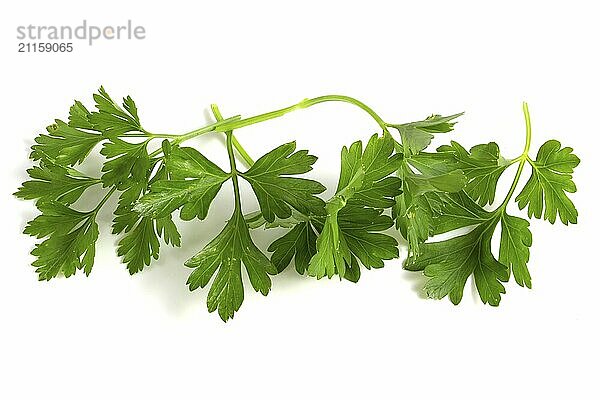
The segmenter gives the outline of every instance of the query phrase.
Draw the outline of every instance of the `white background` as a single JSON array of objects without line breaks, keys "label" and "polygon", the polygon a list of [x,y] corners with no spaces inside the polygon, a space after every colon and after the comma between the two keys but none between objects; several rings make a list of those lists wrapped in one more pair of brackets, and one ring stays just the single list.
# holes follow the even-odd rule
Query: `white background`
[{"label": "white background", "polygon": [[[106,0],[101,2],[15,2],[1,14],[2,195],[2,276],[0,286],[0,399],[44,398],[310,398],[511,398],[542,397],[597,398],[598,331],[597,186],[599,92],[598,23],[593,1],[552,2],[503,1],[494,6],[478,1],[420,2],[234,2],[219,1],[138,3]],[[100,216],[101,234],[93,274],[39,283],[30,264],[33,241],[19,232],[35,213],[33,205],[10,196],[25,178],[31,141],[54,118],[65,118],[74,97],[91,105],[91,95],[101,83],[117,98],[129,94],[136,100],[144,126],[150,131],[180,133],[207,123],[206,106],[215,101],[226,116],[240,113],[247,116],[290,105],[306,97],[332,93],[355,96],[370,105],[388,122],[409,122],[431,114],[466,111],[455,132],[437,139],[440,144],[454,137],[466,146],[494,140],[509,158],[520,154],[524,137],[521,101],[529,101],[533,124],[533,149],[552,137],[573,148],[582,160],[574,176],[579,190],[572,197],[579,211],[579,224],[570,227],[533,220],[534,241],[529,265],[533,278],[533,291],[510,283],[498,309],[482,305],[469,282],[461,305],[422,299],[420,275],[401,270],[401,259],[386,263],[385,269],[364,272],[359,284],[298,277],[292,269],[273,279],[273,290],[267,298],[248,290],[241,311],[227,324],[205,310],[206,289],[190,293],[184,284],[190,271],[181,264],[220,230],[232,207],[228,190],[220,194],[207,221],[180,223],[184,243],[182,249],[162,248],[161,259],[139,275],[130,276],[115,254],[109,210]],[[237,132],[239,138],[254,157],[290,139],[319,156],[314,173],[334,188],[341,146],[374,133],[377,127],[367,115],[349,105],[326,104]],[[118,25],[129,19],[146,27],[146,40],[78,43],[72,54],[17,54],[16,25],[79,25],[84,18],[95,25]],[[217,161],[223,162],[222,139],[213,136],[192,142]],[[259,246],[268,245],[272,234],[259,231],[252,233]],[[248,212],[255,206],[250,192],[246,189]],[[502,192],[514,172],[512,168],[501,182]],[[522,215],[513,203],[510,211]]]}]

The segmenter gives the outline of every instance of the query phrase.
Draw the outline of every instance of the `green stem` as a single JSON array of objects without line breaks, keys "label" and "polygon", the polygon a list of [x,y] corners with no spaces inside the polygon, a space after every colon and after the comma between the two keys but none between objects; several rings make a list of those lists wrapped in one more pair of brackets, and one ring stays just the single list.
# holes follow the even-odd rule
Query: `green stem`
[{"label": "green stem", "polygon": [[[232,142],[233,146],[238,152],[242,158],[245,163],[247,167],[251,167],[254,163],[254,160],[252,158],[243,147],[232,133]],[[211,104],[211,109],[217,121],[222,121],[223,118],[216,104]]]},{"label": "green stem", "polygon": [[320,103],[333,101],[344,102],[355,105],[363,110],[369,114],[376,122],[384,132],[388,132],[387,125],[379,115],[372,109],[362,102],[354,98],[348,96],[338,95],[326,95],[307,100],[307,107]]},{"label": "green stem", "polygon": [[242,158],[245,163],[247,167],[251,167],[254,163],[254,161],[234,135],[232,135],[232,140],[233,146],[237,151]]},{"label": "green stem", "polygon": [[280,117],[295,110],[307,108],[320,103],[329,102],[344,102],[355,105],[365,111],[374,119],[384,132],[388,132],[387,125],[377,113],[365,104],[358,100],[349,96],[337,95],[326,95],[309,99],[305,99],[298,103],[288,107],[232,122],[221,127],[218,129],[230,130],[237,129],[276,118]]},{"label": "green stem", "polygon": [[226,141],[228,156],[230,164],[232,181],[233,182],[235,205],[235,209],[241,213],[241,205],[239,185],[238,178],[238,172],[236,167],[235,156],[233,150],[233,146],[232,141],[233,135],[231,130],[226,132]]},{"label": "green stem", "polygon": [[[235,121],[240,119],[240,115],[222,120],[192,131],[182,135],[178,135],[178,137],[173,140],[172,144],[176,145],[195,137],[212,131],[219,132],[225,132],[226,130],[221,128],[224,124],[225,125],[230,122]],[[231,130],[233,129],[226,129]]]},{"label": "green stem", "polygon": [[519,161],[518,169],[512,182],[510,189],[501,205],[496,209],[496,212],[503,212],[506,208],[517,187],[519,180],[524,168],[525,164],[529,158],[529,154],[531,142],[531,123],[529,111],[527,103],[523,101],[523,111],[525,120],[526,128],[526,140],[524,149],[521,155],[515,159]]},{"label": "green stem", "polygon": [[[237,116],[220,121],[192,131],[182,135],[176,135],[171,144],[176,145],[200,135],[210,132],[226,132],[280,117],[293,111],[310,107],[317,104],[327,102],[343,102],[355,105],[369,114],[385,133],[389,133],[387,125],[377,113],[365,104],[358,100],[349,96],[337,95],[327,95],[303,100],[291,106],[243,119]],[[235,137],[232,137],[232,146],[234,146],[245,161],[251,165],[253,164],[252,159]],[[155,156],[161,152],[160,149],[150,154],[151,157]]]},{"label": "green stem", "polygon": [[[234,190],[235,208],[237,211],[241,212],[241,205],[239,185],[238,178],[238,172],[236,166],[235,157],[233,149],[233,139],[234,141],[233,131],[229,131],[225,132],[226,136],[226,144],[230,166],[233,185]],[[221,114],[216,104],[212,104],[211,109],[217,121],[222,121],[223,119]],[[251,160],[252,164],[254,162]]]},{"label": "green stem", "polygon": [[144,130],[143,129],[143,133],[127,133],[119,136],[119,137],[124,138],[135,138],[139,137],[155,139],[156,138],[173,138],[173,139],[178,137],[182,135],[174,134],[157,134],[148,132]]},{"label": "green stem", "polygon": [[[230,118],[224,119],[195,130],[189,132],[185,134],[179,135],[173,135],[176,137],[171,142],[172,145],[176,145],[200,135],[211,132],[216,131],[217,128],[222,125],[232,121],[239,120],[241,116],[235,116]],[[161,153],[162,149],[160,148],[149,154],[150,159],[151,158]]]},{"label": "green stem", "polygon": [[162,148],[159,148],[157,149],[151,153],[149,154],[149,158],[152,158],[156,156],[162,152]]},{"label": "green stem", "polygon": [[107,201],[117,189],[116,186],[113,186],[102,199],[99,203],[92,211],[93,214],[97,214],[98,212]]}]

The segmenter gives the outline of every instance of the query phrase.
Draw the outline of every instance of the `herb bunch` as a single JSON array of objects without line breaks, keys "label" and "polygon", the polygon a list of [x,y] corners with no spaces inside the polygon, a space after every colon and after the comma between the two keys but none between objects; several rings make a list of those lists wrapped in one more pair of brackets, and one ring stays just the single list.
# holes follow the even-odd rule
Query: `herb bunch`
[{"label": "herb bunch", "polygon": [[[293,264],[298,273],[319,279],[326,276],[358,282],[362,269],[382,268],[387,260],[399,258],[399,244],[390,231],[396,228],[406,240],[408,256],[403,265],[409,271],[422,271],[428,279],[424,288],[430,298],[448,297],[455,304],[460,303],[467,279],[472,275],[482,302],[497,307],[511,274],[520,286],[532,287],[528,265],[532,237],[527,220],[506,212],[527,165],[531,170],[530,177],[515,199],[520,209],[527,208],[528,217],[543,218],[553,224],[557,218],[564,224],[577,223],[577,210],[567,194],[577,191],[571,175],[579,160],[570,147],[564,147],[556,140],[549,140],[540,147],[535,158],[530,154],[531,128],[527,105],[523,104],[526,126],[525,150],[517,158],[505,159],[494,141],[472,147],[469,151],[454,141],[433,151],[428,149],[435,134],[452,131],[458,114],[447,116],[433,115],[421,121],[399,124],[386,123],[371,108],[351,97],[332,95],[306,99],[296,105],[248,118],[223,118],[216,104],[211,107],[216,122],[184,134],[154,134],[141,125],[136,104],[129,95],[119,104],[101,87],[94,96],[95,108],[92,112],[78,100],[71,106],[67,123],[58,119],[36,138],[30,157],[36,164],[27,171],[30,178],[14,194],[21,199],[34,200],[40,214],[27,224],[24,232],[41,240],[32,251],[33,263],[40,280],[71,276],[81,269],[88,276],[92,271],[98,236],[97,214],[111,196],[118,196],[111,231],[118,236],[117,252],[131,275],[141,271],[159,257],[161,243],[179,247],[182,241],[172,214],[178,211],[181,221],[205,220],[215,197],[224,184],[232,184],[234,210],[221,232],[184,264],[192,270],[187,283],[190,291],[210,285],[207,302],[209,312],[217,311],[224,322],[233,317],[243,303],[242,265],[254,290],[266,296],[271,289],[271,278]],[[302,177],[318,160],[306,150],[297,150],[295,142],[281,144],[254,161],[233,134],[234,130],[282,116],[289,112],[329,101],[349,102],[369,114],[381,129],[364,143],[360,140],[342,148],[340,174],[335,194],[327,200],[319,197],[326,189],[320,182]],[[225,134],[229,171],[223,170],[200,151],[182,144],[197,136],[212,133]],[[288,230],[265,249],[259,249],[252,240],[252,229],[280,227]],[[98,176],[90,176],[76,169],[97,145],[106,159]],[[518,164],[510,189],[498,206],[493,209],[499,177],[513,164]],[[91,210],[80,210],[74,205],[90,187],[101,185],[105,193]],[[244,215],[239,180],[248,181],[258,201],[259,210]],[[498,226],[501,234],[497,258],[492,251],[492,238]],[[148,143],[161,140],[160,149],[149,153]],[[454,232],[449,239],[436,240],[435,235]]]}]

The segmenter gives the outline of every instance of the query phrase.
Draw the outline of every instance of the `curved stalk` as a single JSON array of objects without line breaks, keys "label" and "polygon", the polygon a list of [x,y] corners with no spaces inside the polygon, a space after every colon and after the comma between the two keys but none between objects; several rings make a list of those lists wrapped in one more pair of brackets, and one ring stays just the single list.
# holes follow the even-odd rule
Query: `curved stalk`
[{"label": "curved stalk", "polygon": [[[313,98],[305,99],[300,102],[288,107],[243,119],[239,115],[218,121],[214,123],[181,135],[176,135],[171,144],[176,145],[200,135],[212,132],[226,132],[280,117],[293,111],[310,107],[314,105],[326,102],[343,102],[355,105],[363,110],[375,120],[384,133],[389,133],[387,125],[379,115],[372,109],[362,102],[352,97],[340,95],[326,95]],[[231,139],[233,145],[248,165],[253,165],[253,160],[234,136]],[[149,155],[152,157],[161,153],[162,149],[158,149]],[[165,135],[158,135],[148,134],[154,136],[154,138],[165,137]]]},{"label": "curved stalk", "polygon": [[523,111],[525,120],[526,128],[526,140],[524,149],[521,155],[514,160],[519,162],[518,168],[509,190],[502,204],[498,207],[496,211],[505,209],[507,205],[514,193],[525,165],[529,157],[529,154],[531,142],[531,124],[529,111],[527,103],[523,101]]},{"label": "curved stalk", "polygon": [[337,95],[326,95],[308,99],[305,99],[300,102],[288,107],[232,122],[220,127],[219,129],[228,130],[238,129],[247,126],[262,122],[279,117],[296,110],[307,108],[320,103],[329,102],[343,102],[355,105],[369,114],[377,123],[384,132],[388,132],[387,125],[378,114],[365,104],[358,100],[349,96]]},{"label": "curved stalk", "polygon": [[[233,146],[238,152],[242,158],[245,163],[247,167],[251,167],[254,163],[254,161],[250,155],[247,152],[232,133],[231,138]],[[222,121],[223,119],[219,109],[216,104],[211,104],[211,109],[217,121]]]}]

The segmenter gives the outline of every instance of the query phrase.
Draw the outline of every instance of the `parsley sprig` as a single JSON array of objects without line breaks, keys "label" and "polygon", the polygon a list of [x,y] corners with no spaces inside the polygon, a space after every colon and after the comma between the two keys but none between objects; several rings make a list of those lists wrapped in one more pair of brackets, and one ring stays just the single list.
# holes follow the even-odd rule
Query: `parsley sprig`
[{"label": "parsley sprig", "polygon": [[[544,208],[544,218],[554,223],[558,212],[564,225],[577,222],[577,211],[564,192],[575,192],[575,186],[571,174],[580,161],[572,152],[571,148],[561,148],[559,141],[551,140],[542,145],[535,161],[530,157],[531,135],[531,125],[528,107],[524,102],[523,107],[526,125],[526,144],[520,156],[508,162],[500,158],[497,143],[491,143],[474,146],[469,153],[457,143],[438,148],[438,153],[458,162],[456,167],[463,170],[468,179],[465,189],[455,194],[449,194],[439,212],[434,218],[434,235],[472,227],[470,232],[446,240],[422,244],[418,257],[409,260],[404,268],[414,271],[422,271],[429,279],[424,288],[429,296],[436,299],[448,296],[454,304],[460,303],[467,279],[472,275],[482,302],[495,306],[499,304],[505,289],[503,282],[507,282],[512,271],[515,280],[519,285],[531,288],[531,279],[527,264],[529,260],[532,237],[527,220],[508,214],[507,207],[515,192],[526,164],[530,164],[533,170],[530,179],[517,197],[519,208],[529,207],[528,215],[540,218]],[[501,204],[491,212],[482,207],[494,200],[498,180],[507,167],[518,162],[518,167],[509,190]],[[499,222],[501,226],[501,235],[498,260],[492,253],[492,237]]]},{"label": "parsley sprig", "polygon": [[[571,176],[580,159],[554,139],[542,144],[534,160],[530,152],[532,130],[527,105],[523,106],[526,125],[526,145],[520,157],[504,159],[496,142],[477,145],[467,150],[454,140],[434,151],[428,150],[434,135],[451,132],[460,114],[445,116],[433,115],[419,122],[387,123],[366,104],[347,96],[331,95],[307,99],[288,107],[247,118],[236,116],[224,119],[216,105],[211,106],[215,122],[183,134],[155,134],[143,128],[135,102],[128,96],[119,104],[101,87],[94,96],[95,108],[91,111],[79,100],[70,108],[67,123],[57,119],[35,140],[30,157],[36,164],[26,172],[30,177],[14,195],[34,202],[41,213],[27,224],[24,232],[41,240],[31,253],[40,280],[71,276],[81,269],[88,276],[93,268],[98,232],[97,215],[112,196],[118,196],[111,230],[118,236],[117,252],[131,274],[142,271],[159,257],[161,244],[181,246],[181,239],[173,213],[182,221],[204,220],[210,212],[211,203],[224,185],[233,185],[233,213],[218,234],[184,264],[192,270],[187,283],[190,291],[210,285],[207,302],[209,311],[216,311],[225,322],[234,316],[244,300],[243,270],[254,290],[267,296],[272,287],[272,277],[293,264],[298,274],[359,281],[362,269],[382,268],[387,260],[400,257],[400,246],[406,246],[409,254],[403,266],[409,271],[422,271],[428,279],[424,288],[430,298],[448,297],[455,305],[461,301],[465,284],[472,275],[483,303],[498,306],[511,273],[517,284],[531,288],[531,277],[528,266],[532,237],[528,220],[507,213],[527,165],[532,172],[515,199],[520,209],[527,208],[527,216],[568,224],[577,222],[577,211],[568,194],[577,190]],[[364,143],[360,140],[342,148],[340,174],[336,191],[330,199],[321,198],[325,185],[301,175],[311,171],[318,158],[305,150],[297,150],[295,141],[279,145],[254,161],[234,135],[238,129],[328,101],[348,102],[367,113],[381,129]],[[212,133],[224,134],[230,170],[223,170],[198,149],[182,145],[197,136]],[[252,238],[252,229],[284,228],[285,232],[265,249],[257,247]],[[78,169],[98,145],[105,160],[97,176],[89,176]],[[258,201],[259,210],[244,214],[239,180],[247,181]],[[507,194],[495,209],[498,180],[515,163],[517,170]],[[84,202],[95,195],[88,189],[101,186],[105,192],[90,210],[80,211]],[[492,250],[494,232],[501,230],[497,258]],[[148,152],[151,141],[162,141],[156,151]],[[439,233],[449,238],[437,240]]]}]

